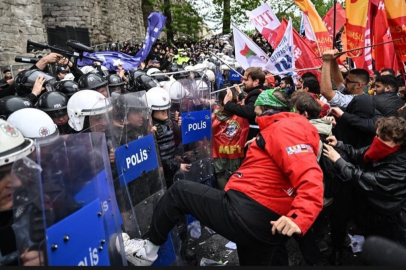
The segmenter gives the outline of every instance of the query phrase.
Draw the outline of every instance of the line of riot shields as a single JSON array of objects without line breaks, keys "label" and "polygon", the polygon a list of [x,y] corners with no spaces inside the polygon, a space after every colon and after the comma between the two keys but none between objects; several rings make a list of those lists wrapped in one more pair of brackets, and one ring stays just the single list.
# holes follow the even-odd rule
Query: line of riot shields
[{"label": "line of riot shields", "polygon": [[[132,238],[147,238],[154,209],[158,201],[167,190],[167,183],[183,180],[195,181],[205,185],[216,187],[217,183],[213,169],[211,150],[211,129],[212,83],[203,76],[194,76],[189,76],[168,82],[165,88],[171,95],[171,106],[168,110],[169,120],[175,136],[174,142],[176,149],[173,159],[187,165],[185,170],[177,169],[170,174],[164,174],[160,152],[152,128],[152,118],[145,91],[133,92],[100,100],[86,115],[84,126],[88,127],[78,134],[63,135],[44,142],[36,142],[36,150],[33,156],[20,159],[14,163],[11,176],[12,182],[14,203],[13,207],[17,245],[20,255],[29,250],[38,252],[41,265],[57,266],[62,265],[104,266],[109,265],[126,266],[126,262],[122,232],[127,233]],[[173,229],[167,243],[160,249],[158,259],[153,265],[183,265],[177,228]],[[165,179],[169,175],[173,179]]]}]

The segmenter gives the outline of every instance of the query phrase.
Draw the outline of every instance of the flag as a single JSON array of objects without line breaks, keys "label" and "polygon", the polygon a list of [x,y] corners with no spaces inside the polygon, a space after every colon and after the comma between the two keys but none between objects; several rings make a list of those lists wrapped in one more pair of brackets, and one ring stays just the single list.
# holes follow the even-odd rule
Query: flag
[{"label": "flag", "polygon": [[397,39],[401,38],[402,40],[394,42],[395,51],[398,58],[402,61],[406,61],[406,0],[384,0],[388,22],[390,28],[391,34],[393,39]]},{"label": "flag", "polygon": [[[368,12],[368,0],[359,0],[355,1],[351,0],[346,0],[346,26],[345,28],[347,40],[347,48],[348,50],[360,47],[364,47],[364,37],[367,20]],[[358,51],[353,52],[349,52],[350,56],[354,56],[363,52]]]},{"label": "flag", "polygon": [[[339,2],[337,2],[336,5],[336,26],[335,33],[337,34],[341,29],[344,25],[346,21],[346,15],[345,11]],[[334,5],[326,14],[323,18],[322,20],[326,27],[331,37],[334,38],[333,36],[334,30]]]},{"label": "flag", "polygon": [[310,22],[312,28],[316,36],[319,49],[319,55],[323,54],[323,52],[332,48],[333,40],[330,36],[328,31],[321,18],[312,3],[308,0],[294,0],[295,4],[299,6],[302,11],[307,15]]},{"label": "flag", "polygon": [[303,36],[305,35],[305,31],[304,18],[304,13],[302,12],[301,22],[300,25],[299,33],[302,37]]},{"label": "flag", "polygon": [[[152,46],[159,36],[161,32],[165,25],[166,17],[161,14],[162,13],[154,12],[148,16],[148,27],[146,35],[141,50],[133,57],[129,55],[119,52],[113,51],[106,51],[98,52],[91,54],[87,54],[87,56],[93,57],[101,60],[102,64],[107,67],[111,71],[117,71],[117,66],[120,62],[125,70],[133,70],[137,69],[140,63],[146,59],[150,51]],[[86,59],[82,59],[82,61],[78,61],[78,66],[92,65],[92,61]]]},{"label": "flag", "polygon": [[[346,29],[347,47],[348,50],[360,47],[365,47],[367,41],[370,45],[370,31],[370,24],[366,23],[371,21],[368,20],[369,12],[369,0],[346,0],[346,24],[345,31]],[[358,51],[349,52],[348,55],[351,56],[357,68],[364,68],[366,50],[356,50]],[[369,52],[371,48],[369,48]]]},{"label": "flag", "polygon": [[274,49],[276,46],[274,40],[276,36],[280,22],[267,3],[265,3],[251,11],[246,11],[246,15],[256,28]]},{"label": "flag", "polygon": [[270,73],[275,74],[293,74],[295,67],[294,55],[293,36],[292,20],[290,19],[283,37],[275,49],[268,62],[265,67]]},{"label": "flag", "polygon": [[[299,34],[294,28],[292,28],[293,32],[293,41],[294,47],[293,52],[295,63],[295,69],[302,69],[318,67],[322,66],[322,61],[311,47],[309,45]],[[288,23],[287,19],[283,19],[280,26],[277,37],[276,41],[279,43],[283,36],[286,30]]]},{"label": "flag", "polygon": [[305,31],[305,37],[310,41],[318,43],[317,42],[317,38],[314,32],[309,19],[307,15],[303,12],[302,11],[303,17],[303,19]]},{"label": "flag", "polygon": [[[371,11],[372,15],[370,16],[374,18],[372,25],[373,44],[376,44],[384,42],[391,41],[392,38],[387,19],[385,7],[384,0],[372,0]],[[375,69],[379,71],[385,68],[391,68],[397,71],[397,61],[393,42],[373,47],[373,51],[375,62]]]},{"label": "flag", "polygon": [[235,51],[235,57],[236,61],[240,64],[243,69],[246,69],[250,67],[259,67],[263,68],[266,64],[268,60],[267,54],[260,48],[252,40],[236,27],[232,24],[234,41]]},{"label": "flag", "polygon": [[[121,52],[113,51],[101,51],[89,55],[91,56],[91,57],[99,59],[103,66],[104,66],[110,71],[116,71],[119,64],[121,64],[125,70],[136,70],[140,63],[140,61],[136,61],[133,56]],[[79,66],[88,65],[92,65],[92,63],[88,63],[83,61],[80,64],[78,63]]]}]

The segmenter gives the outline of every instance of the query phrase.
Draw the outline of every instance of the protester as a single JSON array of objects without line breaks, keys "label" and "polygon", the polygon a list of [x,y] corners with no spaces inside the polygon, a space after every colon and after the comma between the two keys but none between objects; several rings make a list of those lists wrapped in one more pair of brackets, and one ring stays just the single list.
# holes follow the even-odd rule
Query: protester
[{"label": "protester", "polygon": [[[149,232],[149,240],[132,239],[126,254],[128,259],[135,265],[151,265],[157,258],[158,247],[166,242],[168,234],[184,214],[190,214],[226,238],[236,243],[240,265],[271,265],[276,264],[275,252],[294,234],[304,236],[321,210],[323,192],[322,173],[316,159],[319,142],[317,131],[303,116],[293,113],[285,94],[279,91],[268,90],[261,93],[255,103],[256,118],[261,130],[256,141],[251,144],[244,162],[228,182],[224,191],[189,181],[176,181],[164,195],[155,208]],[[296,129],[302,130],[301,134],[296,133]],[[133,246],[139,246],[139,250],[134,250]]]},{"label": "protester", "polygon": [[[366,235],[376,235],[386,237],[406,247],[405,226],[403,203],[405,200],[405,191],[404,184],[406,168],[405,164],[406,126],[406,122],[403,118],[390,117],[378,119],[376,126],[376,136],[370,146],[359,149],[355,149],[350,145],[346,145],[339,141],[334,137],[327,137],[328,144],[325,143],[324,155],[334,162],[336,167],[340,172],[339,178],[343,181],[348,181],[357,188],[357,196],[359,196],[358,219],[363,223],[358,225]],[[344,160],[337,152],[334,148],[342,149],[347,155],[349,160]]]}]

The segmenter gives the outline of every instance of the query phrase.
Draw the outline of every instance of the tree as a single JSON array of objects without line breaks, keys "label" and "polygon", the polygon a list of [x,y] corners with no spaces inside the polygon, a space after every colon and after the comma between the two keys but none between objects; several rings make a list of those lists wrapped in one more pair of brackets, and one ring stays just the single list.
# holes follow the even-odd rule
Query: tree
[{"label": "tree", "polygon": [[[243,26],[249,22],[245,11],[251,11],[266,2],[270,5],[272,10],[280,20],[284,17],[287,19],[292,17],[293,27],[298,30],[300,27],[300,23],[301,19],[299,7],[291,0],[214,0],[187,0],[193,5],[199,4],[200,16],[205,18],[205,20],[212,22],[216,25],[211,30],[218,29],[222,26],[223,35],[229,32],[231,27],[230,22],[238,26]],[[316,9],[321,17],[323,17],[333,5],[334,0],[311,0],[315,5]],[[342,4],[344,0],[337,1]],[[215,8],[210,9],[211,4]]]},{"label": "tree", "polygon": [[[144,21],[145,23],[145,17],[147,18],[151,12],[156,11],[161,11],[166,18],[165,28],[163,30],[167,35],[168,41],[173,41],[175,36],[176,35],[180,36],[184,36],[189,39],[196,40],[203,27],[203,20],[194,7],[191,3],[184,0],[142,0],[143,5],[143,9]],[[148,26],[148,22],[146,20],[146,26]],[[151,11],[151,6],[153,7]]]}]

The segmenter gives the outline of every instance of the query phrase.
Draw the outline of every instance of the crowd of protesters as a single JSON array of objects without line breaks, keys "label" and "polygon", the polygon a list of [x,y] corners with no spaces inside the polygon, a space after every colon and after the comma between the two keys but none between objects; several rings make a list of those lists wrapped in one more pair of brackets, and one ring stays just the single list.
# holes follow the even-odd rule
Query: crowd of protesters
[{"label": "crowd of protesters", "polygon": [[[240,265],[288,265],[287,239],[294,236],[308,265],[323,265],[321,254],[331,245],[332,251],[329,257],[331,265],[343,265],[343,250],[348,246],[348,228],[350,223],[355,232],[368,238],[373,235],[383,236],[406,247],[406,100],[404,75],[389,68],[374,71],[373,76],[366,70],[353,67],[349,64],[339,65],[335,56],[337,49],[323,53],[321,70],[302,73],[296,76],[275,76],[257,67],[251,67],[246,70],[240,69],[242,87],[236,84],[217,95],[215,101],[195,100],[198,104],[207,102],[212,112],[212,150],[218,187],[209,187],[187,181],[167,182],[169,189],[156,207],[148,240],[127,239],[126,244],[132,251],[125,250],[127,260],[136,265],[150,265],[156,260],[159,246],[166,242],[168,234],[184,214],[191,214],[209,227],[237,244]],[[230,85],[226,70],[220,68],[221,64],[213,56],[234,58],[233,35],[217,36],[199,41],[178,40],[171,42],[156,40],[148,56],[136,71],[124,70],[120,64],[117,71],[104,71],[98,62],[88,69],[75,67],[70,61],[55,53],[45,56],[29,70],[23,70],[14,78],[4,69],[4,79],[0,81],[0,111],[5,121],[13,113],[26,107],[34,107],[47,113],[62,135],[81,132],[66,113],[52,114],[50,108],[41,108],[41,101],[54,92],[62,93],[65,103],[82,90],[94,90],[106,98],[133,92],[164,88],[172,98],[169,76],[160,82],[146,73],[156,67],[160,72],[187,71],[185,77],[175,76],[173,80],[204,78],[204,74],[187,70],[187,66],[193,67],[206,62],[214,63],[210,68],[218,76],[222,76],[224,86]],[[111,42],[109,49],[135,56],[142,45],[125,43],[119,48]],[[180,125],[179,117],[174,120],[170,114],[156,125],[168,125],[168,132],[176,132]],[[251,37],[269,55],[273,50],[261,35],[257,33]],[[2,171],[0,183],[9,180],[9,165],[0,164]],[[2,240],[0,258],[15,250]],[[12,233],[10,215],[1,230],[2,235]],[[9,107],[11,97],[19,97],[23,105],[14,109]],[[49,64],[58,65],[57,74],[50,74]],[[187,172],[186,164],[182,161],[178,165]],[[10,205],[5,205],[0,211],[10,211]],[[205,80],[209,84],[218,84],[218,80]],[[28,265],[33,262],[25,257],[24,264]],[[235,151],[224,152],[225,146]],[[219,85],[205,89],[220,89]],[[48,88],[52,80],[55,88]],[[20,81],[31,82],[31,87]]]}]

